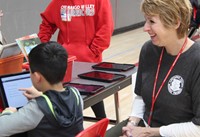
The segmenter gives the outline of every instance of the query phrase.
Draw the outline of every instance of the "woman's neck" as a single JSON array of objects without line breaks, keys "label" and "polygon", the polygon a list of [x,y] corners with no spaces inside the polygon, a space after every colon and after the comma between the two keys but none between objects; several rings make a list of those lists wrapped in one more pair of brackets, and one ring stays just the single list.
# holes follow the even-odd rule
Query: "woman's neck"
[{"label": "woman's neck", "polygon": [[[184,50],[183,48],[183,52],[187,51],[191,46],[194,42],[193,41],[186,37],[182,37],[184,38],[178,39],[174,41],[169,42],[168,44],[164,46],[168,54],[169,54],[174,56],[178,54],[180,50],[183,46],[185,44],[186,44]],[[186,38],[187,38],[187,42],[186,39]]]}]

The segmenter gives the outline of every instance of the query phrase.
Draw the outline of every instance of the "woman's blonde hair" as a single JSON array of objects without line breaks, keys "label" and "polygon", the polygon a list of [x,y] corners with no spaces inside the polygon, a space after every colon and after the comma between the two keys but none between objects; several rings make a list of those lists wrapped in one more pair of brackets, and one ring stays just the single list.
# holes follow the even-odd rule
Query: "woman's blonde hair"
[{"label": "woman's blonde hair", "polygon": [[141,4],[141,11],[144,12],[145,15],[150,16],[158,15],[161,21],[166,28],[170,28],[171,27],[177,25],[178,21],[180,21],[180,25],[178,29],[177,30],[177,34],[180,39],[186,35],[187,35],[191,17],[192,13],[192,8],[191,4],[189,0],[143,0]]}]

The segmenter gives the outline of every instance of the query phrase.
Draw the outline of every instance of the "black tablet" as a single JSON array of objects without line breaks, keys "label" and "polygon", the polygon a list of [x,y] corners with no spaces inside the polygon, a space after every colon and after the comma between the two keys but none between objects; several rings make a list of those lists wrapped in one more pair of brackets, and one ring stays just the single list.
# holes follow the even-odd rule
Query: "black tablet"
[{"label": "black tablet", "polygon": [[122,79],[126,77],[125,75],[112,73],[97,71],[90,71],[92,72],[83,73],[78,75],[78,77],[85,79],[98,81],[105,82],[111,82]]},{"label": "black tablet", "polygon": [[127,71],[134,68],[136,66],[132,64],[122,64],[118,63],[106,62],[102,62],[97,64],[92,66],[92,68],[100,70],[115,71],[119,71],[117,72],[123,71]]},{"label": "black tablet", "polygon": [[27,88],[32,86],[31,78],[30,77],[30,73],[27,71],[25,72],[18,73],[5,75],[0,76],[0,93],[4,108],[9,107],[13,107],[17,108],[17,109],[22,107],[27,104],[28,100],[23,94],[23,91],[19,91],[18,89],[21,88]]},{"label": "black tablet", "polygon": [[65,82],[64,87],[69,86],[70,86],[74,87],[78,89],[81,95],[91,95],[96,93],[100,91],[105,88],[103,85],[99,85],[87,84],[71,83],[66,83]]}]

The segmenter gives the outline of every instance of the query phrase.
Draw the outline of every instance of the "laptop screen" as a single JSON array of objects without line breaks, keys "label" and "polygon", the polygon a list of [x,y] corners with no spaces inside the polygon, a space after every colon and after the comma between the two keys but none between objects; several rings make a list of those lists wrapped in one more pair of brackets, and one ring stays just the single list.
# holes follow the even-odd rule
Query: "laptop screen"
[{"label": "laptop screen", "polygon": [[0,50],[0,58],[4,58],[12,56],[17,55],[21,53],[21,50],[17,44],[18,43],[9,43],[11,44],[4,45],[2,46],[2,50]]},{"label": "laptop screen", "polygon": [[8,75],[0,76],[0,88],[1,96],[3,103],[4,108],[9,107],[14,107],[19,108],[23,106],[28,102],[27,98],[23,95],[23,91],[20,91],[17,89],[22,88],[27,88],[32,86],[31,78],[30,77],[30,73],[28,72],[21,72],[23,73],[19,73]]}]

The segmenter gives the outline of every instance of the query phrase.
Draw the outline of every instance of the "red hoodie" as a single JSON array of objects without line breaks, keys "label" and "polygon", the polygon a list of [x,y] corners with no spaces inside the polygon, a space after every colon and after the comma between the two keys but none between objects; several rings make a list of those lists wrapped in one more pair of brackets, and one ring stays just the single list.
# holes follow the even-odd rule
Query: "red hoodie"
[{"label": "red hoodie", "polygon": [[109,47],[110,41],[113,31],[113,22],[112,11],[111,7],[110,0],[52,0],[46,9],[41,15],[42,19],[42,23],[40,25],[40,30],[38,35],[43,43],[49,41],[56,30],[59,29],[57,41],[66,48],[69,55],[74,55],[77,57],[77,61],[92,62],[102,62],[102,53],[105,49]]}]

